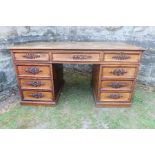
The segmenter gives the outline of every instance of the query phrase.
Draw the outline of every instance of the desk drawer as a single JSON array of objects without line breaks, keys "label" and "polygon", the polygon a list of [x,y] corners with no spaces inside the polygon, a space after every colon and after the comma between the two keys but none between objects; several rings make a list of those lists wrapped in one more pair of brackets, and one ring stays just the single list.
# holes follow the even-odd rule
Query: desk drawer
[{"label": "desk drawer", "polygon": [[36,53],[34,49],[32,53],[30,50],[24,50],[21,52],[14,52],[14,57],[16,61],[33,61],[31,60],[36,61],[49,61],[49,53],[47,52],[40,52],[36,50]]},{"label": "desk drawer", "polygon": [[17,66],[18,76],[22,76],[37,77],[50,77],[51,73],[51,70],[49,65],[35,66],[24,65],[20,66],[21,65]]},{"label": "desk drawer", "polygon": [[133,87],[133,81],[122,81],[118,80],[120,81],[116,80],[118,81],[101,81],[101,90],[105,91],[106,90],[117,90],[120,91],[118,90],[123,91],[131,91]]},{"label": "desk drawer", "polygon": [[30,91],[24,91],[22,92],[23,96],[23,100],[29,100],[44,101],[52,101],[53,100],[53,96],[52,92],[48,92],[47,90],[47,92],[43,91],[36,91],[38,90],[35,91],[31,90],[33,91],[28,90]]},{"label": "desk drawer", "polygon": [[109,67],[105,66],[103,67],[102,68],[102,78],[135,78],[137,70],[137,67],[127,66],[113,66]]},{"label": "desk drawer", "polygon": [[20,79],[19,82],[20,80],[21,89],[46,89],[51,90],[52,88],[52,84],[51,80],[47,80],[37,79],[30,79],[32,80],[28,79]]},{"label": "desk drawer", "polygon": [[133,63],[131,62],[135,63],[140,61],[140,53],[138,52],[129,52],[117,51],[115,52],[111,51],[107,51],[109,52],[105,52],[104,55],[104,61],[107,62],[105,61],[114,62],[129,62]]},{"label": "desk drawer", "polygon": [[104,92],[100,94],[100,101],[106,101],[111,102],[115,101],[124,102],[130,101],[131,97],[131,93],[119,93],[121,92],[117,93],[119,92],[116,93]]},{"label": "desk drawer", "polygon": [[98,53],[88,54],[90,53],[86,54],[87,53],[83,54],[76,53],[74,54],[70,53],[72,54],[66,53],[68,54],[64,53],[66,54],[53,54],[53,61],[100,61],[100,54]]}]

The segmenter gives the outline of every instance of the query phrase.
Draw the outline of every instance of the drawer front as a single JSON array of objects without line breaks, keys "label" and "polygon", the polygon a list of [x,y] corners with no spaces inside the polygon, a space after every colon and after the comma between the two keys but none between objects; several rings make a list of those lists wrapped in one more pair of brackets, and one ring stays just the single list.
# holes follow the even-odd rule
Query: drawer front
[{"label": "drawer front", "polygon": [[33,61],[31,60],[36,61],[49,61],[49,53],[47,52],[40,53],[38,52],[32,52],[26,51],[28,52],[24,51],[26,52],[22,52],[18,53],[20,52],[15,52],[14,55],[15,60],[18,61]]},{"label": "drawer front", "polygon": [[101,90],[126,90],[130,91],[132,89],[133,85],[133,81],[101,81]]},{"label": "drawer front", "polygon": [[53,54],[53,61],[100,61],[100,54],[77,54],[79,53],[75,54],[77,53],[73,54],[69,54],[63,53],[65,54]]},{"label": "drawer front", "polygon": [[50,70],[50,66],[29,66],[25,65],[27,66],[17,66],[18,75],[21,76],[38,77],[50,77],[51,73]]},{"label": "drawer front", "polygon": [[51,91],[52,87],[52,83],[51,80],[47,80],[33,79],[29,80],[31,79],[20,79],[21,90],[22,89],[50,89]]},{"label": "drawer front", "polygon": [[131,52],[133,53],[122,52],[124,51],[114,52],[110,51],[104,54],[104,61],[119,62],[131,62],[135,63],[140,61],[140,53],[134,52],[136,53]]},{"label": "drawer front", "polygon": [[25,91],[21,92],[23,93],[23,100],[30,100],[45,101],[52,101],[53,100],[53,96],[52,92],[47,92],[39,91],[35,91],[31,90],[33,91]]},{"label": "drawer front", "polygon": [[122,102],[120,101],[124,102],[123,101],[125,102],[130,101],[131,97],[131,93],[116,93],[102,92],[100,95],[100,101],[105,101],[110,102],[117,101]]},{"label": "drawer front", "polygon": [[137,67],[128,67],[124,66],[112,67],[104,67],[106,66],[102,67],[102,77],[109,78],[135,78],[137,70]]}]

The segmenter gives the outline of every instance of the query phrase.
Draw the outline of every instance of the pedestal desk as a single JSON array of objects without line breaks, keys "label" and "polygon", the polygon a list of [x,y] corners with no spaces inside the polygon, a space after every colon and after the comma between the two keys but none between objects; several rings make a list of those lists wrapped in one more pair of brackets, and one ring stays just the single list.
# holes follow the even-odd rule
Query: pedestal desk
[{"label": "pedestal desk", "polygon": [[64,83],[63,76],[63,64],[93,64],[92,79],[92,85],[95,102],[97,107],[126,107],[130,106],[134,90],[135,82],[139,67],[141,55],[142,55],[143,49],[135,46],[122,43],[93,42],[36,42],[34,43],[30,43],[15,45],[8,48],[10,49],[15,67],[17,78],[19,88],[21,97],[21,104],[28,105],[54,105],[56,104],[62,87]]}]

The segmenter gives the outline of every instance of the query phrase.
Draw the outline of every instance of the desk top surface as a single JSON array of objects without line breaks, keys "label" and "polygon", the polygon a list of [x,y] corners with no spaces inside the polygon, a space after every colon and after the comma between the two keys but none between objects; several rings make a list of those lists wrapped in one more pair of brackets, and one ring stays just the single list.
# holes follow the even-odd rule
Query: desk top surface
[{"label": "desk top surface", "polygon": [[138,50],[143,51],[144,49],[140,47],[137,47],[137,46],[124,43],[116,42],[33,42],[31,43],[17,44],[8,48],[9,49],[63,49],[71,49],[76,50],[74,49],[84,50],[88,49],[93,50]]}]

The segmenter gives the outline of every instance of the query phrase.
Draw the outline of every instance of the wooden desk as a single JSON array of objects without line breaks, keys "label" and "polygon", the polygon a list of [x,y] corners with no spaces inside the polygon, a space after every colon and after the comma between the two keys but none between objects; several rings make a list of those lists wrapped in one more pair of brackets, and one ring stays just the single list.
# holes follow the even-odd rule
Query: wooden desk
[{"label": "wooden desk", "polygon": [[35,43],[30,43],[17,45],[9,48],[11,52],[16,71],[18,84],[20,92],[21,98],[21,104],[32,105],[55,105],[59,96],[62,87],[64,83],[63,76],[63,64],[93,64],[92,81],[93,92],[97,107],[126,107],[131,105],[131,101],[133,94],[136,78],[138,71],[141,57],[143,50],[142,48],[122,43],[84,42],[39,42]]}]

